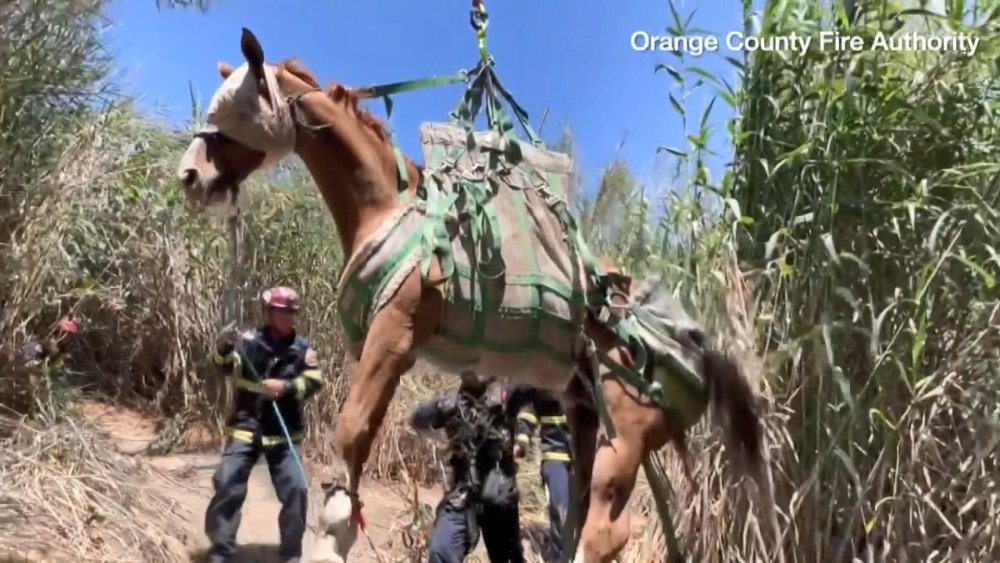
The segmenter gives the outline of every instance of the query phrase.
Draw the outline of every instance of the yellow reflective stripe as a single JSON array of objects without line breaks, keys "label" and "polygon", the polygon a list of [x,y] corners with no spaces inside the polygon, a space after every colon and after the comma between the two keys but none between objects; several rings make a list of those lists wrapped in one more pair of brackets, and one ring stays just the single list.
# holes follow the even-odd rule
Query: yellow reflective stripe
[{"label": "yellow reflective stripe", "polygon": [[250,391],[256,393],[261,393],[263,390],[263,386],[261,383],[253,381],[240,377],[234,377],[233,379],[234,385],[238,388]]},{"label": "yellow reflective stripe", "polygon": [[306,383],[304,377],[298,377],[293,380],[294,385],[296,394],[296,398],[301,401],[304,397],[306,390]]},{"label": "yellow reflective stripe", "polygon": [[[230,428],[229,433],[232,438],[245,442],[252,443],[254,436],[252,432],[246,430],[235,428]],[[286,442],[284,436],[261,436],[261,445],[268,446],[280,445]],[[296,432],[291,435],[293,441],[300,440],[303,436],[303,432]]]},{"label": "yellow reflective stripe", "polygon": [[524,434],[519,434],[515,437],[517,441],[523,443],[530,443],[530,438],[528,435]]},{"label": "yellow reflective stripe", "polygon": [[540,419],[542,425],[555,425],[562,424],[567,422],[566,415],[558,415],[556,416],[542,416]]},{"label": "yellow reflective stripe", "polygon": [[322,382],[322,375],[320,369],[305,369],[301,374],[302,376]]},{"label": "yellow reflective stripe", "polygon": [[[287,442],[283,436],[261,436],[261,442],[263,446],[270,446],[277,445]],[[293,442],[302,438],[302,432],[298,432],[291,435]]]},{"label": "yellow reflective stripe", "polygon": [[542,461],[563,461],[567,462],[571,461],[569,454],[560,452],[544,452],[542,455]]},{"label": "yellow reflective stripe", "polygon": [[534,414],[530,412],[522,412],[518,414],[518,419],[523,420],[532,424],[537,424],[538,420]]},{"label": "yellow reflective stripe", "polygon": [[230,436],[237,440],[248,442],[253,442],[253,434],[249,431],[238,429],[230,429]]}]

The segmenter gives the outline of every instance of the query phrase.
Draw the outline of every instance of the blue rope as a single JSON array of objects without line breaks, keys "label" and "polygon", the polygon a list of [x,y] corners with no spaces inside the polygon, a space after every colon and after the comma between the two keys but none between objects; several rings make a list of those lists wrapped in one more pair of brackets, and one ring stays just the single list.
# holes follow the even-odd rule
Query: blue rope
[{"label": "blue rope", "polygon": [[[298,454],[298,452],[292,440],[286,424],[275,400],[270,400],[271,404],[278,421],[303,480],[308,485],[309,481],[303,464]],[[260,376],[253,365],[242,351],[234,348],[234,352],[239,356],[241,364],[248,367],[255,380],[261,380]]]},{"label": "blue rope", "polygon": [[281,427],[282,431],[291,451],[303,481],[308,485],[308,478],[304,467],[298,454],[297,449],[291,438],[285,422],[276,401],[272,400],[271,403],[278,421]]}]

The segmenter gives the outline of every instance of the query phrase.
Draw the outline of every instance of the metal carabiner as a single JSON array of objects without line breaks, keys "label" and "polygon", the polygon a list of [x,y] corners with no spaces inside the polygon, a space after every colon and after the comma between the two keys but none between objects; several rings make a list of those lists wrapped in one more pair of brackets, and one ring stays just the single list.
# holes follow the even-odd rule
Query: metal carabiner
[{"label": "metal carabiner", "polygon": [[474,9],[470,11],[470,24],[474,31],[478,32],[485,30],[488,24],[488,14],[482,10]]}]

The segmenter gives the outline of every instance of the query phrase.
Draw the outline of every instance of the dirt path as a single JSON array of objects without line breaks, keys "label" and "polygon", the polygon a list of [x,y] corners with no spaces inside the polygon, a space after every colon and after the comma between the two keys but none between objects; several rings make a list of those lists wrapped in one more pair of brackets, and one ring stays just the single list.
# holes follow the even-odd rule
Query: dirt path
[{"label": "dirt path", "polygon": [[[174,486],[163,492],[176,501],[178,507],[192,523],[185,542],[194,562],[202,560],[209,544],[202,531],[205,511],[212,492],[212,476],[220,459],[217,452],[148,457],[149,462],[173,479]],[[266,464],[261,460],[252,471],[237,539],[240,549],[239,561],[249,563],[278,561],[276,553],[279,537],[277,521],[280,505],[273,488]],[[368,483],[365,492],[365,513],[371,538],[384,563],[395,562],[403,551],[401,528],[411,521],[411,509],[400,493],[376,483]],[[123,452],[138,454],[155,436],[155,424],[137,412],[125,408],[94,403],[81,403],[80,410],[113,440]],[[352,554],[352,561],[380,563],[366,538],[360,536]],[[315,526],[317,509],[321,506],[321,494],[317,484],[311,484],[309,526]],[[435,506],[442,493],[435,489],[420,489],[419,500]],[[312,542],[312,532],[308,531],[302,545],[307,550]],[[470,561],[483,549],[481,545]]]},{"label": "dirt path", "polygon": [[[239,561],[252,562],[277,561],[276,551],[279,540],[277,520],[281,505],[274,493],[266,463],[260,462],[252,471],[237,540],[241,547]],[[152,459],[154,465],[177,478],[177,488],[169,493],[182,508],[192,514],[192,535],[188,547],[196,554],[195,559],[209,546],[200,529],[212,489],[211,478],[218,462],[218,456],[209,454],[181,454]],[[375,488],[366,492],[366,515],[373,540],[380,552],[399,552],[401,534],[398,527],[409,520],[409,509],[395,493]],[[378,561],[368,543],[362,538],[352,554],[356,553],[359,561]],[[321,502],[321,493],[314,487],[311,492],[309,525],[315,525],[315,514]],[[435,491],[422,491],[421,498],[426,501],[434,501]],[[303,545],[306,549],[312,542],[312,531],[306,533]]]},{"label": "dirt path", "polygon": [[[202,452],[147,457],[148,462],[172,479],[173,486],[162,492],[176,502],[178,508],[190,522],[187,538],[181,538],[191,555],[191,561],[202,561],[209,544],[203,532],[204,514],[212,493],[212,476],[219,461],[219,452]],[[403,490],[370,481],[364,485],[365,516],[368,524],[371,543],[363,536],[359,538],[351,555],[351,561],[379,563],[397,563],[406,552],[403,542],[403,527],[411,522],[413,512]],[[269,563],[277,560],[279,502],[274,492],[266,464],[262,459],[252,471],[237,538],[240,551],[237,561],[247,563]],[[139,455],[156,435],[156,424],[147,417],[127,408],[90,402],[79,404],[80,411],[109,436],[122,452]],[[316,515],[322,504],[322,494],[317,483],[311,483],[308,523],[310,527],[316,526]],[[522,514],[522,530],[527,535],[547,527],[547,516]],[[442,496],[439,488],[421,488],[418,493],[420,501],[434,507]],[[468,559],[470,563],[487,561],[482,540]],[[641,471],[637,491],[633,496],[633,504],[647,486]],[[644,523],[642,518],[636,516],[633,520],[633,533],[641,533]],[[312,543],[312,531],[308,531],[302,546],[307,550]]]}]

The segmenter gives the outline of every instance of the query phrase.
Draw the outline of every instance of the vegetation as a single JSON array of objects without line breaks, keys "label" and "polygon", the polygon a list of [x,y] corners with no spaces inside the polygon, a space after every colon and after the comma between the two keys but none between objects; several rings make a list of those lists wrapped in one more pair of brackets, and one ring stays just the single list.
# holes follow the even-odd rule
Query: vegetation
[{"label": "vegetation", "polygon": [[[995,560],[1000,553],[994,481],[1000,459],[997,354],[998,306],[996,240],[1000,240],[998,142],[997,3],[951,2],[944,18],[900,17],[890,3],[874,3],[868,11],[825,10],[810,2],[767,2],[758,31],[764,35],[816,35],[823,27],[870,38],[878,31],[895,32],[903,25],[972,34],[983,39],[975,56],[928,52],[811,50],[804,56],[764,51],[734,62],[740,69],[740,87],[732,89],[680,59],[668,72],[679,84],[698,79],[720,87],[719,99],[732,103],[738,115],[731,123],[734,159],[718,187],[700,182],[702,133],[693,134],[689,148],[674,149],[693,168],[693,186],[718,193],[726,211],[713,228],[726,233],[722,248],[702,233],[696,268],[685,267],[697,281],[713,283],[711,273],[731,251],[754,288],[749,307],[730,308],[728,318],[752,319],[754,347],[766,356],[765,387],[772,406],[768,427],[781,543],[776,551],[757,536],[762,511],[749,518],[744,508],[755,499],[739,487],[723,487],[715,456],[706,452],[699,481],[710,485],[689,498],[682,528],[695,550],[718,560],[849,560]],[[677,15],[673,31],[681,34],[685,17]]]},{"label": "vegetation", "polygon": [[[765,488],[734,483],[715,437],[704,430],[695,440],[697,490],[690,490],[671,451],[662,457],[675,476],[675,522],[686,549],[707,561],[790,560],[1000,561],[1000,510],[995,483],[1000,459],[1000,302],[998,298],[1000,219],[997,2],[950,2],[945,17],[899,16],[890,2],[874,3],[865,11],[795,1],[766,3],[756,31],[745,2],[747,31],[815,36],[822,28],[861,35],[924,24],[977,35],[982,40],[974,57],[946,53],[809,51],[804,57],[764,51],[732,62],[740,76],[733,86],[678,54],[659,69],[671,85],[671,109],[683,116],[689,145],[662,149],[680,166],[671,191],[648,194],[621,161],[610,164],[590,198],[577,182],[570,195],[589,240],[633,274],[664,274],[722,344],[743,358],[747,376],[760,384],[767,408],[770,470]],[[65,500],[114,495],[105,482],[120,479],[121,491],[134,491],[125,475],[109,473],[105,457],[80,454],[109,447],[74,426],[72,404],[81,393],[140,406],[166,419],[156,451],[192,446],[198,429],[218,437],[226,407],[224,386],[205,365],[215,332],[228,321],[256,322],[259,288],[289,282],[304,294],[303,328],[318,348],[331,383],[309,411],[309,455],[324,462],[331,424],[344,398],[348,369],[334,308],[336,275],[343,259],[327,211],[297,163],[252,184],[239,230],[243,243],[238,268],[233,268],[224,221],[188,212],[172,176],[173,163],[190,133],[168,131],[145,121],[109,83],[110,62],[100,43],[103,0],[15,1],[0,7],[0,174],[0,445],[7,453],[0,467],[24,476],[0,494],[0,510],[54,497],[28,471],[47,471],[38,451],[81,457],[81,479]],[[423,484],[438,479],[433,449],[407,433],[400,418],[416,401],[448,386],[448,379],[424,370],[406,379],[373,456],[374,475]],[[28,337],[45,335],[69,311],[83,323],[63,366],[27,365],[19,354]],[[716,182],[709,173],[712,110],[730,105],[731,162]],[[659,528],[651,519],[642,541],[630,544],[627,561],[663,560]],[[43,522],[51,530],[72,529],[83,511]],[[114,534],[137,546],[149,533],[116,525]],[[717,93],[711,105],[693,108],[690,94],[709,87]],[[104,517],[147,521],[158,499],[130,514]],[[675,10],[671,33],[690,31],[690,17]],[[573,134],[565,128],[553,144],[572,154]],[[81,558],[105,548],[76,541]],[[160,546],[154,557],[169,561],[170,548]]]}]

